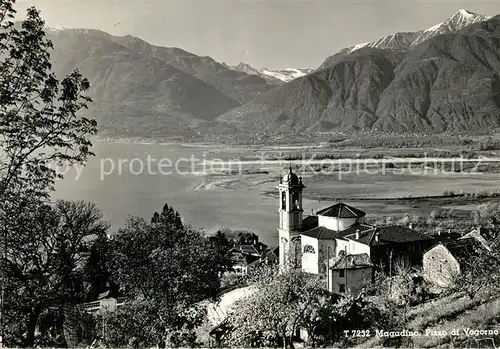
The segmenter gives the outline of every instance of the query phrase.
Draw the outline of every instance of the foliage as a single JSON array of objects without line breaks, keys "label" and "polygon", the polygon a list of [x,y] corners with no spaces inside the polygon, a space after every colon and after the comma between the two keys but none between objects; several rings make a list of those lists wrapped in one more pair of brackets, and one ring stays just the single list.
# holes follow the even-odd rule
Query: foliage
[{"label": "foliage", "polygon": [[17,202],[20,197],[44,196],[53,189],[54,179],[59,177],[52,165],[83,163],[91,153],[89,137],[97,132],[96,121],[83,117],[77,117],[76,113],[85,108],[91,100],[82,94],[89,89],[89,82],[76,70],[60,82],[51,71],[50,54],[52,43],[45,38],[44,23],[36,9],[32,8],[27,10],[27,17],[18,28],[12,21],[15,13],[13,0],[5,0],[0,3],[0,96],[0,149],[2,153],[0,164],[0,196],[3,206],[12,201]]},{"label": "foliage", "polygon": [[500,204],[496,202],[488,202],[478,206],[473,212],[473,217],[475,225],[481,225],[486,228],[494,229],[500,227]]},{"label": "foliage", "polygon": [[256,242],[258,242],[259,238],[256,234],[250,231],[237,229],[235,230],[227,229],[223,229],[216,232],[215,237],[223,244],[227,244],[228,247],[233,244],[237,244],[246,245],[244,244],[252,245]]},{"label": "foliage", "polygon": [[475,250],[477,252],[462,263],[461,274],[456,276],[453,288],[454,290],[465,291],[472,300],[480,291],[485,289],[490,290],[500,291],[500,239],[496,238],[495,240],[490,242],[490,250],[484,249]]},{"label": "foliage", "polygon": [[[417,277],[408,270],[404,268],[396,268],[396,276],[390,277],[383,273],[377,272],[374,277],[374,281],[366,285],[365,289],[366,295],[365,299],[370,299],[362,309],[365,320],[373,330],[394,331],[400,331],[407,328],[408,320],[408,310],[410,306],[417,304],[425,300],[427,296],[427,286],[421,278]],[[382,344],[386,347],[406,347],[410,346],[405,337],[387,337],[381,338]]]},{"label": "foliage", "polygon": [[85,291],[81,278],[80,265],[85,259],[88,242],[83,238],[105,228],[96,209],[81,203],[59,203],[54,207],[42,205],[39,201],[47,199],[56,179],[62,177],[54,167],[86,162],[87,156],[92,155],[90,137],[97,132],[96,121],[76,115],[92,101],[84,95],[90,85],[77,70],[60,81],[51,71],[50,56],[52,44],[44,35],[44,23],[35,8],[28,8],[25,19],[19,25],[12,23],[15,15],[14,0],[2,0],[0,5],[0,218],[2,251],[2,296],[0,300],[0,334],[13,345],[32,345],[34,340],[34,329],[39,319],[53,310],[59,314],[65,306],[82,298]]},{"label": "foliage", "polygon": [[85,299],[88,287],[84,273],[84,266],[89,257],[90,251],[96,237],[105,235],[108,224],[103,221],[101,212],[92,203],[59,201],[53,206],[40,204],[36,201],[25,204],[8,223],[9,230],[2,232],[8,237],[6,247],[6,257],[3,262],[3,272],[6,276],[4,313],[7,329],[5,340],[12,345],[32,345],[35,338],[35,328],[41,317],[53,316],[59,317]]},{"label": "foliage", "polygon": [[254,347],[273,346],[290,347],[298,329],[304,329],[308,335],[308,345],[314,346],[330,346],[334,344],[353,345],[352,340],[345,336],[344,330],[392,330],[396,328],[400,328],[403,321],[402,310],[387,298],[377,297],[375,302],[363,293],[355,297],[349,294],[340,296],[328,292],[320,278],[294,269],[287,270],[278,275],[272,273],[272,269],[268,269],[262,280],[255,283],[258,288],[256,292],[235,303],[229,312],[227,322],[228,331],[223,338],[223,344],[230,346],[250,346]]},{"label": "foliage", "polygon": [[[171,331],[181,332],[186,323],[184,311],[203,299],[216,296],[220,288],[220,276],[230,268],[230,262],[226,255],[199,232],[184,226],[177,212],[166,204],[160,213],[155,213],[150,224],[141,218],[131,217],[124,228],[118,231],[111,243],[113,253],[111,264],[113,271],[112,280],[120,286],[126,297],[134,302],[129,308],[124,310],[114,323],[118,326],[112,330],[123,334],[119,344],[120,336],[115,339],[114,345],[127,345],[128,338],[135,337],[139,342],[159,344],[167,340],[175,342],[182,339],[172,340],[170,335]],[[127,323],[140,321],[136,319],[144,319],[144,323],[155,324],[151,332],[144,331],[139,327],[127,328]]]},{"label": "foliage", "polygon": [[145,299],[136,299],[121,307],[114,313],[99,316],[96,323],[101,324],[100,337],[105,344],[110,347],[121,347],[125,345],[130,345],[134,347],[149,347],[158,345],[161,347],[172,347],[187,346],[192,347],[197,345],[195,329],[201,325],[206,314],[206,309],[196,306],[185,308],[173,307],[175,308],[159,308],[154,301]]},{"label": "foliage", "polygon": [[264,278],[263,282],[257,284],[258,290],[248,297],[237,302],[229,312],[228,319],[231,330],[226,340],[229,345],[248,346],[290,345],[293,337],[307,313],[311,314],[311,309],[314,305],[321,287],[317,278],[309,278],[308,275],[298,270],[290,270],[278,275],[270,282],[268,278]]},{"label": "foliage", "polygon": [[89,251],[89,256],[84,267],[84,274],[86,283],[89,288],[86,294],[86,301],[90,302],[96,300],[101,293],[109,291],[115,296],[119,294],[119,286],[111,280],[111,267],[112,245],[110,240],[107,235],[101,233],[94,241]]}]

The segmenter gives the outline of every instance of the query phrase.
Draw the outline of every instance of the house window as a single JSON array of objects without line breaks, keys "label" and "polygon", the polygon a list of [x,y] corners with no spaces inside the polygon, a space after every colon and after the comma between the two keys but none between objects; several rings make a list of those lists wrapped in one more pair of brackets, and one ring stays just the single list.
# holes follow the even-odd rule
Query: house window
[{"label": "house window", "polygon": [[315,250],[313,246],[309,245],[305,245],[304,248],[304,253],[310,253],[314,254],[315,252]]},{"label": "house window", "polygon": [[340,293],[344,293],[345,291],[345,284],[339,284],[339,291]]},{"label": "house window", "polygon": [[344,277],[344,271],[345,273],[344,269],[340,269],[342,270],[339,270],[339,277],[342,278]]}]

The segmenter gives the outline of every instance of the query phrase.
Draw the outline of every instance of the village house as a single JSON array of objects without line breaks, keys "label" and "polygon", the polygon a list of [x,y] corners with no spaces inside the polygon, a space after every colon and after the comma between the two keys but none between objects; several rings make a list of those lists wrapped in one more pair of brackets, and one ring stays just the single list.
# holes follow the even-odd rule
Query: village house
[{"label": "village house", "polygon": [[479,226],[474,229],[468,233],[462,236],[462,238],[473,237],[477,239],[478,241],[482,243],[487,250],[490,250],[490,245],[492,241],[496,239],[497,235],[496,231],[490,229],[486,229],[480,226]]},{"label": "village house", "polygon": [[415,230],[399,225],[394,225],[390,226],[372,226],[372,229],[368,229],[344,235],[345,242],[341,242],[341,248],[344,247],[348,253],[354,254],[359,253],[367,253],[370,257],[375,266],[388,273],[396,267],[400,267],[407,268],[422,265],[422,257],[425,251],[434,244],[434,239]]},{"label": "village house", "polygon": [[394,264],[403,264],[409,267],[422,264],[422,255],[433,243],[433,238],[406,227],[400,226],[376,226],[365,223],[366,213],[344,203],[338,203],[319,211],[314,215],[303,217],[302,192],[305,187],[302,181],[290,168],[289,172],[282,177],[278,186],[280,200],[279,205],[279,239],[280,255],[279,262],[282,267],[291,266],[300,267],[306,272],[325,275],[327,271],[327,261],[332,257],[338,256],[341,250],[350,255],[359,254],[367,254],[375,266],[389,273]]},{"label": "village house", "polygon": [[279,254],[278,247],[269,247],[261,242],[255,241],[255,243],[251,245],[236,245],[229,250],[230,256],[233,263],[233,269],[236,275],[249,275],[262,263],[277,263]]},{"label": "village house", "polygon": [[477,255],[482,251],[488,250],[487,248],[480,240],[473,236],[466,236],[456,240],[442,242],[433,247],[424,254],[423,259],[423,278],[427,281],[442,289],[449,288],[453,286],[456,280],[466,268],[474,267],[470,263],[470,258]]},{"label": "village house", "polygon": [[362,290],[363,286],[372,281],[372,271],[373,265],[368,254],[364,253],[358,254],[346,254],[340,250],[340,254],[330,260],[330,264],[328,282],[328,290],[333,293],[340,294],[348,292],[355,296],[357,296]]}]

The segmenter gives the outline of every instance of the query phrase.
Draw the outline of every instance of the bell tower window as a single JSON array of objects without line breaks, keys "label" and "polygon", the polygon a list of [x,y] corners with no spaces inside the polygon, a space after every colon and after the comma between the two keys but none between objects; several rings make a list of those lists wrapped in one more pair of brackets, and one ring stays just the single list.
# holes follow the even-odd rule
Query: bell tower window
[{"label": "bell tower window", "polygon": [[286,208],[286,192],[282,192],[281,197],[281,207],[284,211]]},{"label": "bell tower window", "polygon": [[299,193],[298,192],[294,192],[293,195],[293,209],[300,209]]}]

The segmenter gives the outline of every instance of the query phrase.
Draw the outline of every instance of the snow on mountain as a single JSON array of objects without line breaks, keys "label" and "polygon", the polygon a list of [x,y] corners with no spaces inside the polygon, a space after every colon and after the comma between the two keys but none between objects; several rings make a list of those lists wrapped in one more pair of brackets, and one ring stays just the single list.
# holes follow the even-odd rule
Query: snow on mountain
[{"label": "snow on mountain", "polygon": [[297,78],[308,74],[314,70],[312,69],[300,69],[290,68],[278,70],[273,70],[265,68],[259,70],[254,68],[248,64],[241,62],[237,66],[231,67],[231,69],[248,74],[261,76],[263,78],[271,84],[275,84],[275,85],[284,83],[289,82]]},{"label": "snow on mountain", "polygon": [[307,75],[308,73],[313,71],[313,69],[302,69],[286,68],[288,69],[276,70],[272,70],[264,69],[260,70],[260,73],[269,76],[271,76],[284,82],[288,82],[293,80],[299,77]]},{"label": "snow on mountain", "polygon": [[52,27],[45,27],[45,30],[53,32],[59,32],[65,30],[65,28],[59,26],[56,26]]},{"label": "snow on mountain", "polygon": [[359,44],[349,48],[342,50],[342,52],[347,53],[351,53],[365,47],[390,49],[397,50],[401,50],[405,49],[411,45],[416,35],[420,33],[408,32],[401,32],[394,34],[385,36],[376,41],[365,43]]},{"label": "snow on mountain", "polygon": [[461,9],[457,12],[446,21],[433,26],[425,30],[412,42],[411,46],[413,47],[434,36],[439,35],[451,33],[455,32],[469,25],[479,22],[484,21],[489,19],[490,17],[485,15],[474,13],[464,9]]},{"label": "snow on mountain", "polygon": [[464,9],[461,9],[444,22],[435,25],[427,29],[415,32],[401,32],[383,37],[381,39],[371,42],[359,44],[342,50],[340,51],[344,53],[351,53],[365,47],[401,50],[407,50],[437,35],[452,33],[457,31],[469,25],[489,19],[491,17],[480,14],[474,13]]}]

